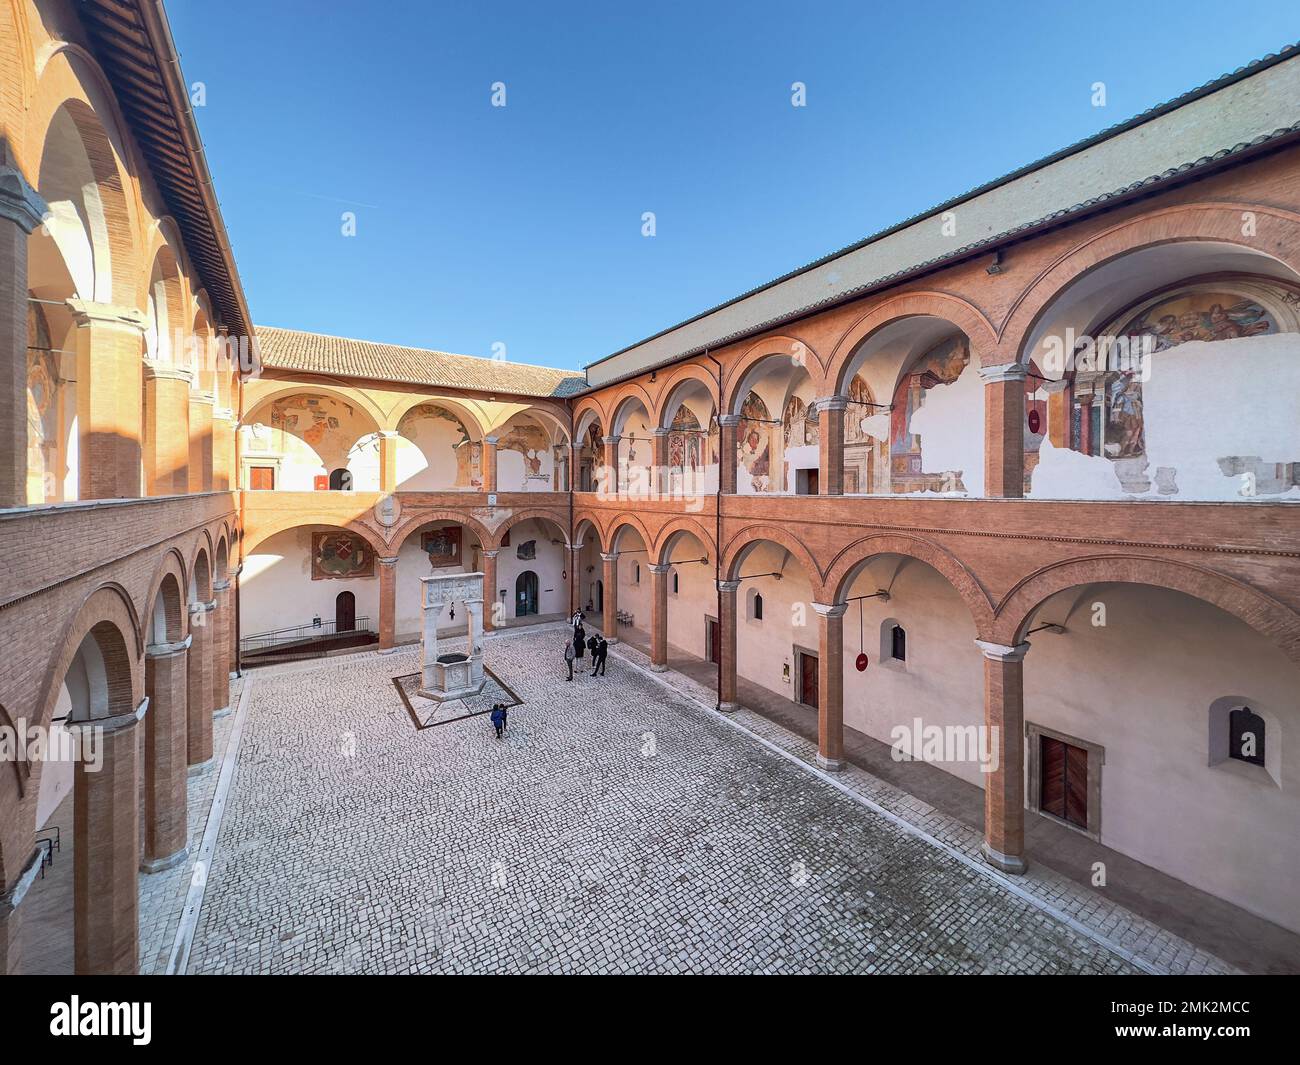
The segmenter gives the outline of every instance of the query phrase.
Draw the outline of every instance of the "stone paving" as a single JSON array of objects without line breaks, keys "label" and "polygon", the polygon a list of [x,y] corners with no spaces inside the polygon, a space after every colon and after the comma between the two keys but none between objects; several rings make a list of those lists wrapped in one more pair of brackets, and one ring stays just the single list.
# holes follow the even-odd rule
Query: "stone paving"
[{"label": "stone paving", "polygon": [[488,637],[485,660],[524,702],[511,711],[508,738],[499,742],[483,717],[416,731],[391,679],[417,669],[418,647],[383,656],[374,652],[255,672],[239,761],[190,956],[189,972],[909,972],[1118,973],[1138,971],[1124,956],[816,776],[615,654],[607,677],[564,680],[561,626]]}]

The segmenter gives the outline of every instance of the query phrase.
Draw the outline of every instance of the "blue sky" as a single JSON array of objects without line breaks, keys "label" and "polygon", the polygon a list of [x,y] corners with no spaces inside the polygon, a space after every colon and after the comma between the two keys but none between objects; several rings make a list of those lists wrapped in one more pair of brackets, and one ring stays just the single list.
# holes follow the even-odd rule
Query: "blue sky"
[{"label": "blue sky", "polygon": [[[503,343],[509,360],[577,368],[768,280],[1300,39],[1300,11],[1294,1],[988,3],[654,3],[485,3],[173,0],[166,5],[188,83],[203,82],[207,101],[196,113],[255,322],[480,355]],[[791,107],[791,84],[807,85],[807,107]],[[506,107],[491,107],[491,85],[506,84]],[[1091,85],[1106,84],[1107,107],[1093,107]],[[656,236],[640,235],[646,211],[656,214]],[[356,215],[356,236],[341,234],[346,210]]]}]

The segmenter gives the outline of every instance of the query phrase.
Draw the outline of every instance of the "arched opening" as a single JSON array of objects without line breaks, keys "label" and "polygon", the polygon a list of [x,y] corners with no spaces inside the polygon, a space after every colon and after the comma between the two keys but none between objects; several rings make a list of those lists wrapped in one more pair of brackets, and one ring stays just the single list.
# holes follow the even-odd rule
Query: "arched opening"
[{"label": "arched opening", "polygon": [[620,404],[614,416],[613,436],[617,437],[616,462],[617,488],[620,494],[630,496],[644,496],[654,492],[654,422],[646,406],[640,399],[629,397]]},{"label": "arched opening", "polygon": [[[1027,338],[1022,360],[1031,355],[1045,380],[1039,381],[1045,412],[1040,460],[1029,485],[1031,495],[1041,498],[1219,500],[1300,499],[1300,428],[1289,400],[1300,384],[1300,277],[1275,259],[1248,249],[1210,240],[1146,246],[1113,259],[1079,276],[1047,304]],[[1222,418],[1216,411],[1250,411],[1247,417]]]},{"label": "arched opening", "polygon": [[480,491],[483,485],[483,440],[476,421],[467,411],[445,401],[438,400],[420,403],[407,410],[398,423],[396,443],[396,485],[403,491]]},{"label": "arched opening", "polygon": [[329,489],[337,491],[349,491],[353,489],[354,481],[352,471],[345,468],[336,468],[329,473]]},{"label": "arched opening", "polygon": [[[513,606],[502,599],[502,612],[508,625],[510,620],[535,615],[542,619],[557,619],[569,616],[573,609],[570,604],[570,581],[582,579],[569,571],[571,562],[565,530],[550,518],[532,517],[511,523],[502,533],[497,558],[498,589],[514,590]],[[519,578],[528,571],[533,574],[529,587],[536,581],[536,592],[533,601],[536,608],[531,615],[519,613]]]},{"label": "arched opening", "polygon": [[356,599],[355,594],[349,591],[339,592],[335,599],[335,631],[340,633],[354,631],[356,626]]},{"label": "arched opening", "polygon": [[598,490],[598,472],[604,464],[604,430],[598,417],[593,412],[588,412],[579,423],[575,435],[577,446],[575,461],[576,477],[575,490],[581,492],[594,492]]},{"label": "arched opening", "polygon": [[737,435],[737,494],[814,494],[819,463],[819,427],[815,410],[814,384],[801,357],[775,353],[757,362],[747,371],[738,389],[733,394],[734,413],[742,416]]},{"label": "arched opening", "polygon": [[[396,643],[419,643],[423,630],[422,577],[460,572],[467,573],[484,571],[483,538],[475,526],[446,518],[438,518],[409,529],[397,550],[394,630]],[[438,616],[437,627],[439,638],[463,633],[466,629],[468,615],[462,604],[452,603]],[[490,611],[492,602],[499,602],[500,574],[498,570],[498,588],[483,587],[485,609]]]},{"label": "arched opening", "polygon": [[352,478],[351,490],[372,491],[379,490],[379,429],[370,413],[359,405],[330,394],[305,392],[276,396],[258,403],[241,424],[241,461],[244,473],[241,484],[251,490],[253,468],[274,468],[276,487],[287,491],[344,490],[345,473]]},{"label": "arched opening", "polygon": [[515,585],[515,618],[524,618],[539,613],[539,584],[536,572],[529,570],[524,570],[517,575]]},{"label": "arched opening", "polygon": [[718,485],[720,434],[713,393],[699,380],[688,378],[672,389],[665,402],[661,414],[662,427],[669,431],[666,451],[668,475],[667,490],[674,499],[716,493]]},{"label": "arched opening", "polygon": [[550,416],[534,410],[524,410],[514,415],[493,433],[497,438],[497,488],[503,492],[546,492],[567,490],[568,474],[568,445],[563,431]]}]

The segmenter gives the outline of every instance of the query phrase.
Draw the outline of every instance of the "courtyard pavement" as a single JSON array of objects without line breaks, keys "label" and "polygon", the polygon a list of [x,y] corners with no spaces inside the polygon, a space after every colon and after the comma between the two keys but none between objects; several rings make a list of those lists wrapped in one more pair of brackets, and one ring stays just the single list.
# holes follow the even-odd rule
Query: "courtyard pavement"
[{"label": "courtyard pavement", "polygon": [[607,677],[564,680],[561,625],[488,638],[485,661],[523,701],[511,710],[507,738],[498,742],[485,715],[416,730],[391,679],[418,669],[418,647],[383,656],[373,652],[253,672],[242,742],[189,959],[188,972],[931,972],[1114,973],[1138,971],[1125,957],[735,728],[616,654],[610,657]]}]

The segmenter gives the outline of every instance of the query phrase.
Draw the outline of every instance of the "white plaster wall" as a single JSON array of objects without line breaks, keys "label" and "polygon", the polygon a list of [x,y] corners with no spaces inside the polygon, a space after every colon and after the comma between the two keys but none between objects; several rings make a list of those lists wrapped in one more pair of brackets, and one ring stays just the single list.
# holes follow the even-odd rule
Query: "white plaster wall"
[{"label": "white plaster wall", "polygon": [[[469,529],[463,528],[461,550],[463,562],[455,567],[433,567],[420,545],[421,529],[413,530],[399,548],[395,589],[395,635],[398,642],[420,638],[423,632],[422,577],[455,572],[474,572],[477,558],[481,570],[481,555],[475,554],[480,542]],[[463,631],[466,615],[458,603],[455,620],[450,619],[450,613],[445,607],[439,619],[438,632]],[[490,604],[489,591],[484,588],[485,603]]]},{"label": "white plaster wall", "polygon": [[445,419],[436,416],[406,417],[402,423],[402,435],[397,438],[397,485],[400,490],[417,491],[439,491],[456,487],[457,469],[457,454],[455,446],[463,437],[458,427]]},{"label": "white plaster wall", "polygon": [[939,474],[959,470],[968,497],[984,496],[984,384],[979,374],[978,360],[973,357],[955,382],[926,390],[923,404],[912,416],[908,430],[921,436],[922,471]]},{"label": "white plaster wall", "polygon": [[276,534],[264,541],[246,558],[240,580],[240,615],[241,635],[246,636],[281,628],[311,623],[318,614],[324,623],[334,619],[336,598],[342,591],[351,591],[356,599],[356,618],[370,617],[373,630],[378,632],[378,562],[374,578],[311,580],[311,528],[297,528]]},{"label": "white plaster wall", "polygon": [[[41,771],[36,818],[37,831],[45,826],[56,809],[72,791],[74,786],[76,762],[73,758],[61,759],[47,758]],[[51,720],[57,722],[65,719],[72,709],[72,701],[66,685],[61,685]],[[71,750],[70,737],[62,724],[53,724],[50,731],[51,742],[58,745],[54,750]],[[59,826],[66,831],[71,831],[72,825]]]},{"label": "white plaster wall", "polygon": [[[549,525],[531,520],[513,526],[510,531],[511,546],[501,548],[497,559],[498,587],[508,589],[504,603],[507,625],[515,616],[515,592],[517,576],[528,569],[538,574],[539,601],[539,614],[569,614],[568,580],[561,575],[566,571],[568,553],[563,544],[551,544],[551,538],[563,539],[561,531]],[[537,540],[536,559],[520,560],[517,556],[518,545],[530,539]]]},{"label": "white plaster wall", "polygon": [[554,460],[552,452],[548,449],[541,451],[540,477],[528,478],[525,456],[516,450],[498,448],[497,457],[497,478],[498,490],[504,492],[545,492],[554,491]]}]

